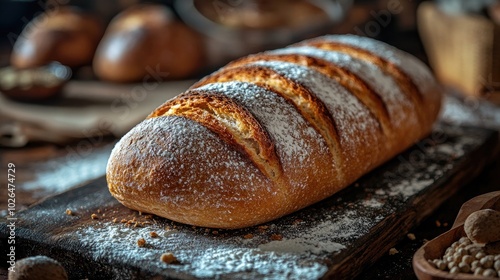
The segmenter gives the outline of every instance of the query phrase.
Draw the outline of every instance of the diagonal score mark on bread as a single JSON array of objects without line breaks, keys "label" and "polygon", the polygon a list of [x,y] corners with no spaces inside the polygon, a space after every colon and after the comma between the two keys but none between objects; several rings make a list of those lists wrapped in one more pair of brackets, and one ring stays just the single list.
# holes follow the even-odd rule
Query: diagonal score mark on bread
[{"label": "diagonal score mark on bread", "polygon": [[[333,41],[323,40],[316,40],[306,41],[293,46],[310,46],[325,50],[345,53],[355,58],[363,60],[378,66],[381,69],[396,80],[401,88],[403,93],[415,104],[420,106],[414,106],[418,108],[424,103],[424,99],[423,95],[413,81],[410,76],[396,65],[386,59],[360,47]],[[422,110],[417,110],[419,118],[420,120],[427,118]]]},{"label": "diagonal score mark on bread", "polygon": [[147,118],[176,115],[188,118],[197,122],[208,128],[217,134],[227,143],[234,146],[242,152],[248,155],[261,172],[269,178],[278,180],[282,172],[281,164],[277,155],[274,144],[265,130],[250,112],[230,98],[223,95],[211,92],[196,91],[192,90],[182,94],[175,99],[169,100],[150,114]]},{"label": "diagonal score mark on bread", "polygon": [[207,84],[234,81],[253,83],[281,96],[293,105],[298,111],[326,141],[332,156],[339,165],[342,163],[340,155],[341,154],[339,142],[339,138],[335,122],[325,105],[313,92],[299,83],[265,66],[251,65],[246,64],[240,67],[228,68],[224,68],[217,72],[206,77],[192,86],[191,89],[200,87]]},{"label": "diagonal score mark on bread", "polygon": [[282,61],[296,64],[311,68],[338,82],[360,100],[363,104],[370,112],[377,121],[384,133],[388,133],[391,129],[390,117],[386,105],[380,96],[365,82],[349,70],[345,69],[323,59],[313,57],[305,55],[293,54],[275,54],[271,52],[267,52],[261,54],[251,55],[233,62],[225,66],[228,68],[236,67],[261,60],[266,61]]}]

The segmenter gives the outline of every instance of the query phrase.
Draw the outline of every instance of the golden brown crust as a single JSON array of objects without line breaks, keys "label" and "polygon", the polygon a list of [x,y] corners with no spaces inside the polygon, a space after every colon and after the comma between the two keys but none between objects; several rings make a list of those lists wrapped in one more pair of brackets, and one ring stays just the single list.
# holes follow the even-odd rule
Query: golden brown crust
[{"label": "golden brown crust", "polygon": [[384,58],[362,48],[337,42],[333,42],[318,40],[319,41],[304,42],[304,44],[331,51],[337,51],[346,53],[353,57],[367,61],[376,65],[382,69],[388,74],[395,78],[402,90],[412,101],[416,106],[420,120],[422,121],[428,118],[425,111],[418,109],[425,103],[423,94],[418,89],[412,79],[403,71],[398,66]]},{"label": "golden brown crust", "polygon": [[148,118],[167,116],[182,116],[197,122],[208,128],[215,133],[224,141],[238,150],[247,154],[254,164],[267,176],[274,179],[278,179],[282,172],[279,160],[276,154],[274,144],[267,133],[256,119],[244,108],[231,99],[225,96],[216,93],[188,91],[182,94],[175,99],[169,100],[150,114]]},{"label": "golden brown crust", "polygon": [[325,60],[304,55],[284,54],[269,54],[265,53],[263,54],[251,55],[237,60],[228,64],[225,68],[231,68],[247,64],[251,62],[260,61],[276,60],[289,62],[309,67],[333,79],[334,79],[356,96],[371,112],[380,124],[382,129],[387,132],[391,127],[389,114],[385,105],[381,97],[362,80],[350,71]]},{"label": "golden brown crust", "polygon": [[197,88],[210,83],[231,81],[250,82],[270,90],[280,95],[294,105],[297,109],[326,140],[333,156],[340,164],[341,160],[339,156],[340,151],[338,135],[335,122],[332,118],[331,114],[322,102],[317,97],[317,96],[304,86],[268,68],[254,65],[245,65],[240,67],[224,68],[217,72],[204,78],[200,81],[194,84],[191,88]]},{"label": "golden brown crust", "polygon": [[[427,68],[406,54],[379,42],[354,36],[333,36],[305,42],[307,49],[287,48],[280,54],[275,51],[248,57],[232,63],[197,83],[186,92],[160,106],[144,121],[122,138],[113,151],[108,165],[107,176],[110,192],[123,204],[134,209],[152,213],[180,222],[201,226],[224,228],[239,228],[254,225],[280,217],[319,201],[349,185],[360,177],[410,146],[430,132],[440,108],[441,97],[438,86]],[[329,51],[329,46],[337,44],[336,39],[349,47]],[[350,45],[360,43],[359,49]]]},{"label": "golden brown crust", "polygon": [[[216,135],[195,122],[182,117],[166,116],[146,120],[121,139],[122,147],[118,146],[113,151],[107,169],[107,177],[110,191],[121,203],[130,208],[163,216],[176,221],[203,226],[221,228],[244,227],[254,223],[263,223],[269,215],[276,217],[280,215],[272,211],[274,205],[286,204],[284,192],[278,192],[272,182],[261,173],[246,156],[221,140]],[[254,191],[263,194],[256,197]],[[197,194],[192,192],[197,189],[201,191]],[[240,209],[248,209],[243,213]]]}]

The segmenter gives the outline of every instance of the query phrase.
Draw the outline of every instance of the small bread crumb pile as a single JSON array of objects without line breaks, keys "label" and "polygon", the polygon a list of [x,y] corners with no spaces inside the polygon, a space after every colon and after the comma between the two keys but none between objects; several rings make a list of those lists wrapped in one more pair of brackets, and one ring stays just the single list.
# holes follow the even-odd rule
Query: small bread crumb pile
[{"label": "small bread crumb pile", "polygon": [[280,234],[271,234],[270,239],[276,241],[281,241],[283,238],[284,237]]},{"label": "small bread crumb pile", "polygon": [[163,253],[160,258],[161,261],[168,264],[177,263],[178,263],[178,261],[176,257],[170,252],[166,253]]},{"label": "small bread crumb pile", "polygon": [[247,234],[246,234],[242,237],[245,239],[252,239],[254,237],[253,234],[249,233]]},{"label": "small bread crumb pile", "polygon": [[141,238],[137,240],[137,246],[140,247],[144,247],[146,244],[146,240],[143,238]]},{"label": "small bread crumb pile", "polygon": [[399,253],[399,251],[395,248],[391,248],[389,251],[389,255],[395,255]]},{"label": "small bread crumb pile", "polygon": [[408,233],[407,235],[408,239],[412,240],[412,241],[416,239],[416,236],[412,233]]}]

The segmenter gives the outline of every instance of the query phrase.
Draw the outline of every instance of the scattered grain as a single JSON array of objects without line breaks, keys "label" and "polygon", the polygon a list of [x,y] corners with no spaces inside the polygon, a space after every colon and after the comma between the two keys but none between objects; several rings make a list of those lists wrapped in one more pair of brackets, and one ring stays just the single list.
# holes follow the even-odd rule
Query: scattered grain
[{"label": "scattered grain", "polygon": [[252,239],[254,237],[253,234],[249,233],[247,234],[246,234],[242,237],[245,239]]},{"label": "scattered grain", "polygon": [[270,237],[271,240],[277,241],[281,241],[283,238],[281,234],[272,234]]},{"label": "scattered grain", "polygon": [[407,235],[408,239],[413,240],[417,239],[416,238],[416,236],[412,233],[408,233]]},{"label": "scattered grain", "polygon": [[160,258],[161,261],[168,264],[177,263],[178,263],[178,261],[174,254],[169,252],[167,253],[163,253]]},{"label": "scattered grain", "polygon": [[141,238],[137,240],[137,246],[140,247],[144,247],[146,244],[146,240],[143,238]]},{"label": "scattered grain", "polygon": [[391,248],[389,251],[389,255],[394,255],[399,253],[399,251],[395,248]]}]

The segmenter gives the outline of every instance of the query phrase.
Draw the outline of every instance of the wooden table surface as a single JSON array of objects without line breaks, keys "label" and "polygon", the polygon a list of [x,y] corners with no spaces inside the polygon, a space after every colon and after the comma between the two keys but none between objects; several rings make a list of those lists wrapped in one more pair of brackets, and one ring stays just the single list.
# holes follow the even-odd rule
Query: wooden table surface
[{"label": "wooden table surface", "polygon": [[[22,148],[0,148],[0,161],[2,174],[7,174],[7,163],[14,163],[16,167],[16,185],[20,187],[16,188],[16,210],[19,211],[46,198],[84,184],[104,175],[106,162],[113,145],[116,140],[110,137],[102,139],[96,143],[84,154],[75,152],[82,143],[77,141],[67,145],[59,145],[34,143]],[[462,203],[477,195],[500,189],[500,158],[496,158],[477,178],[455,194],[428,218],[410,232],[415,235],[416,240],[402,239],[395,247],[400,253],[393,255],[387,254],[376,262],[373,266],[364,268],[358,279],[416,279],[411,264],[411,259],[414,253],[425,241],[433,238],[449,229]],[[460,103],[453,99],[454,106],[445,108],[445,118],[449,117],[449,121],[461,124],[483,126],[496,129],[500,129],[500,109],[487,105],[485,110],[482,103]],[[6,176],[2,175],[0,194],[0,202],[1,216],[5,216],[7,198]],[[464,118],[464,112],[459,110],[466,110],[471,109],[477,115]],[[0,278],[6,275],[5,266],[0,271]]]}]

